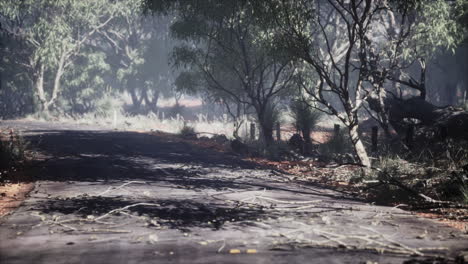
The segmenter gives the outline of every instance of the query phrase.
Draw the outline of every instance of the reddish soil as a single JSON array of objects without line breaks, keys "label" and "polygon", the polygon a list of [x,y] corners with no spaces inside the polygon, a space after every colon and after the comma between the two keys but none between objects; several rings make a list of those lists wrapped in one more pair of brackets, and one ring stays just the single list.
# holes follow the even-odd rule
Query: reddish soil
[{"label": "reddish soil", "polygon": [[28,195],[29,192],[34,188],[34,184],[30,183],[8,183],[4,185],[0,185],[0,218],[8,214],[18,208]]},{"label": "reddish soil", "polygon": [[444,224],[468,233],[468,221],[458,220],[454,220],[446,218],[442,215],[439,214],[429,213],[418,212],[417,215],[426,218],[432,219]]}]

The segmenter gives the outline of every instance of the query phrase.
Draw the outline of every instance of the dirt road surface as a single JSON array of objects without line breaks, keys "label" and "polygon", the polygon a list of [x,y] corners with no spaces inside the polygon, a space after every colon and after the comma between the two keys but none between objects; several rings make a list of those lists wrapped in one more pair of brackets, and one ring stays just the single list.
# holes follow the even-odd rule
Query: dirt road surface
[{"label": "dirt road surface", "polygon": [[3,121],[1,126],[20,129],[32,148],[37,151],[35,165],[29,171],[35,179],[35,188],[17,211],[0,220],[0,263],[280,263],[400,263],[411,260],[415,263],[431,263],[439,256],[442,263],[451,261],[464,250],[468,250],[468,238],[466,234],[428,219],[423,219],[397,208],[378,206],[351,199],[345,194],[314,185],[299,185],[279,172],[244,161],[233,154],[217,152],[197,147],[170,137],[130,132],[122,132],[82,126],[22,121]]}]

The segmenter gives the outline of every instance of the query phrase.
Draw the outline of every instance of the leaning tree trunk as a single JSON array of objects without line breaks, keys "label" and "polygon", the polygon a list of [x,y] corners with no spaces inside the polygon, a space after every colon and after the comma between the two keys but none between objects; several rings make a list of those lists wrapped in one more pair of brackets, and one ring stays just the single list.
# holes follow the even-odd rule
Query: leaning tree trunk
[{"label": "leaning tree trunk", "polygon": [[350,138],[355,150],[358,160],[358,162],[364,166],[365,167],[370,167],[371,163],[368,155],[364,145],[359,135],[358,130],[358,124],[354,125],[348,126]]}]

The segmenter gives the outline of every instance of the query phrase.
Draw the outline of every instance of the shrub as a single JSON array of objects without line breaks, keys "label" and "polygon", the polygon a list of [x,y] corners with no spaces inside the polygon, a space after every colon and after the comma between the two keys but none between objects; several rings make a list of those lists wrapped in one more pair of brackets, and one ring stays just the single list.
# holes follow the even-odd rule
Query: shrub
[{"label": "shrub", "polygon": [[0,180],[4,180],[2,176],[8,173],[10,170],[15,169],[21,165],[26,159],[25,154],[28,143],[19,133],[12,130],[5,133],[5,131],[1,131],[0,138]]},{"label": "shrub", "polygon": [[301,132],[303,137],[306,144],[312,144],[310,134],[316,126],[320,120],[322,113],[317,110],[312,108],[304,99],[300,99],[298,100],[293,100],[290,106],[291,111],[291,115],[294,121],[294,126],[296,130]]},{"label": "shrub", "polygon": [[[352,144],[348,134],[344,131],[340,130],[337,134],[333,134],[331,138],[327,142],[320,144],[318,149],[320,154],[326,158],[339,159],[343,158],[343,156],[350,156],[353,151]],[[352,161],[347,160],[348,163]],[[345,157],[348,159],[350,157]]]},{"label": "shrub", "polygon": [[184,122],[184,126],[181,129],[179,133],[180,136],[187,139],[195,139],[197,138],[196,133],[194,128],[190,126],[185,123]]},{"label": "shrub", "polygon": [[[390,156],[382,157],[376,162],[375,167],[379,167],[380,171],[374,170],[370,174],[366,175],[367,179],[378,180],[382,182],[389,182],[390,177],[413,191],[414,193],[402,190],[402,188],[394,185],[383,185],[376,190],[376,196],[380,199],[390,200],[396,197],[401,201],[402,196],[407,199],[417,193],[424,194],[435,199],[461,202],[468,203],[468,181],[467,183],[468,168],[454,166],[453,162],[446,158],[445,160],[438,160],[436,165],[424,155],[411,160],[411,159],[406,160],[397,156]],[[468,167],[468,160],[465,159],[465,163]]]},{"label": "shrub", "polygon": [[263,153],[264,157],[265,157],[270,160],[274,161],[289,160],[296,160],[298,157],[291,150],[289,146],[286,142],[280,141],[281,142],[275,141],[274,143],[266,147]]}]

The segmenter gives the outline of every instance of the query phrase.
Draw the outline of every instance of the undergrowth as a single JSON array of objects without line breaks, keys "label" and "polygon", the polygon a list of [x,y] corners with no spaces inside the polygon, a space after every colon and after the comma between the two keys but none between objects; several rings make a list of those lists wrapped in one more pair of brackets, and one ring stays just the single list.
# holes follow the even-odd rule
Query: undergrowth
[{"label": "undergrowth", "polygon": [[191,139],[196,139],[197,137],[195,130],[192,126],[190,126],[186,123],[185,122],[179,133],[180,136],[184,138]]},{"label": "undergrowth", "polygon": [[320,154],[323,158],[335,160],[341,163],[353,162],[353,155],[350,153],[353,153],[352,144],[348,134],[345,131],[341,130],[336,134],[333,134],[328,141],[318,146],[318,150]]},{"label": "undergrowth", "polygon": [[23,166],[23,165],[26,160],[26,151],[28,143],[20,133],[13,130],[0,130],[0,182],[4,182],[12,171],[14,171]]},{"label": "undergrowth", "polygon": [[[419,150],[419,156],[409,152],[406,158],[395,155],[382,157],[373,165],[381,170],[379,171],[374,171],[366,177],[370,179],[382,181],[389,177],[407,187],[416,193],[420,193],[428,196],[436,200],[451,201],[468,204],[468,142],[461,142],[446,141],[442,143],[435,144],[430,148]],[[402,195],[409,195],[408,193],[403,194],[401,188],[394,186],[383,185],[376,189],[376,194],[382,199],[387,199],[402,200]]]}]

